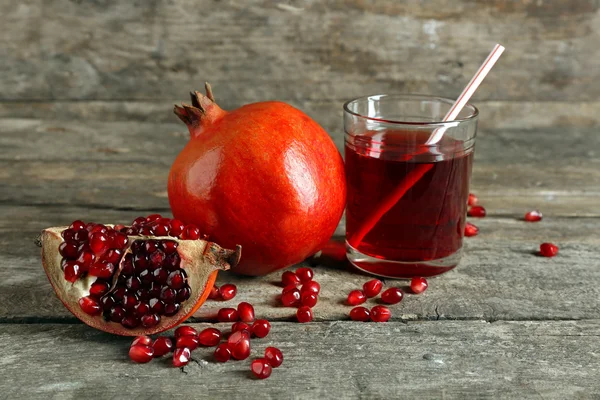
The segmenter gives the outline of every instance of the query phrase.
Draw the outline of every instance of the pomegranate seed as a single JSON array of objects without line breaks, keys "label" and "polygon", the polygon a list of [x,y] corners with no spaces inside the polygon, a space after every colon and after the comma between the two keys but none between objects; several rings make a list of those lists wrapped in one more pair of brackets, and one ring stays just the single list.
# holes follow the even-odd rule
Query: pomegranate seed
[{"label": "pomegranate seed", "polygon": [[110,288],[107,282],[99,280],[96,280],[91,286],[89,292],[90,290],[90,296],[98,299],[108,292]]},{"label": "pomegranate seed", "polygon": [[132,226],[135,227],[139,227],[146,223],[146,218],[144,217],[138,217],[132,222]]},{"label": "pomegranate seed", "polygon": [[217,345],[221,339],[221,333],[219,329],[213,328],[206,328],[200,332],[198,336],[200,344],[208,347],[212,347]]},{"label": "pomegranate seed", "polygon": [[215,285],[214,284],[209,294],[208,298],[212,300],[216,300],[220,299],[220,296],[219,287]]},{"label": "pomegranate seed", "polygon": [[299,307],[296,314],[298,322],[303,323],[311,322],[313,319],[313,314],[312,309],[306,306]]},{"label": "pomegranate seed", "polygon": [[171,352],[173,348],[173,344],[170,338],[166,337],[158,337],[154,342],[152,347],[154,348],[154,357],[160,357]]},{"label": "pomegranate seed", "polygon": [[278,348],[272,347],[267,347],[265,350],[265,357],[274,369],[278,367],[282,364],[283,360],[283,356],[282,352]]},{"label": "pomegranate seed", "polygon": [[177,339],[184,336],[198,336],[198,331],[192,327],[190,326],[180,326],[174,331],[174,335],[175,339]]},{"label": "pomegranate seed", "polygon": [[154,235],[160,237],[164,236],[168,236],[169,232],[169,224],[159,223],[152,228],[153,232]]},{"label": "pomegranate seed", "polygon": [[555,245],[551,243],[542,243],[540,246],[540,255],[544,256],[545,257],[553,257],[557,255],[559,250],[558,246]]},{"label": "pomegranate seed", "polygon": [[362,290],[352,290],[348,295],[347,299],[347,303],[352,306],[354,306],[362,304],[366,302],[367,298]]},{"label": "pomegranate seed", "polygon": [[192,351],[196,349],[199,345],[199,340],[197,336],[193,336],[189,335],[191,336],[182,336],[176,339],[176,342],[175,347],[178,348],[187,348],[191,350]]},{"label": "pomegranate seed", "polygon": [[267,320],[263,319],[258,319],[252,324],[251,328],[251,332],[255,337],[259,338],[263,338],[267,336],[270,331],[271,327],[270,323]]},{"label": "pomegranate seed", "polygon": [[108,237],[105,233],[101,232],[95,232],[90,234],[89,241],[89,245],[91,249],[95,254],[99,254],[104,252],[108,247]]},{"label": "pomegranate seed", "polygon": [[108,228],[105,225],[101,224],[95,224],[89,231],[90,234],[95,233],[106,233],[108,232]]},{"label": "pomegranate seed", "polygon": [[156,251],[150,254],[149,257],[149,261],[151,265],[155,268],[157,268],[161,266],[166,257],[164,252],[160,250],[156,250]]},{"label": "pomegranate seed", "polygon": [[281,296],[281,301],[284,306],[288,307],[295,306],[299,303],[301,296],[300,290],[294,286],[292,286],[284,289]]},{"label": "pomegranate seed", "polygon": [[134,339],[130,347],[132,347],[138,345],[151,346],[152,342],[152,340],[149,336],[143,335],[144,336],[139,336]]},{"label": "pomegranate seed", "polygon": [[250,303],[244,302],[242,302],[238,304],[237,309],[240,321],[245,322],[250,322],[254,321],[255,316],[255,312],[253,307]]},{"label": "pomegranate seed", "polygon": [[100,261],[97,261],[89,267],[88,274],[91,276],[99,277],[100,278],[107,279],[111,278],[113,274],[115,269],[114,265],[104,260]]},{"label": "pomegranate seed", "polygon": [[227,343],[223,343],[216,347],[216,348],[214,352],[214,357],[216,361],[221,362],[226,362],[230,360],[231,356],[231,352],[229,348],[229,344]]},{"label": "pomegranate seed", "polygon": [[125,310],[133,310],[135,306],[138,302],[138,300],[136,296],[132,294],[128,294],[126,295],[125,295],[122,301],[122,305]]},{"label": "pomegranate seed", "polygon": [[391,311],[386,307],[381,305],[377,305],[372,308],[370,312],[371,320],[375,322],[387,322],[391,317]]},{"label": "pomegranate seed", "polygon": [[311,292],[317,295],[319,294],[320,290],[320,284],[313,280],[303,284],[301,288],[301,294],[305,292]]},{"label": "pomegranate seed", "polygon": [[76,244],[68,242],[62,242],[59,246],[59,253],[64,257],[68,259],[76,259],[78,256],[78,247]]},{"label": "pomegranate seed", "polygon": [[298,285],[301,283],[299,278],[294,272],[290,271],[285,271],[282,275],[281,280],[284,287],[286,286],[293,285]]},{"label": "pomegranate seed", "polygon": [[265,379],[270,376],[272,371],[272,367],[270,363],[264,358],[260,358],[252,361],[251,366],[251,370],[255,377],[259,379]]},{"label": "pomegranate seed", "polygon": [[389,288],[382,293],[381,298],[382,301],[388,304],[396,304],[402,301],[404,294],[402,290],[398,288]]},{"label": "pomegranate seed", "polygon": [[74,237],[75,230],[68,228],[61,232],[61,235],[66,242],[71,242],[71,243],[75,242]]},{"label": "pomegranate seed", "polygon": [[464,234],[467,237],[472,237],[477,235],[479,231],[479,228],[475,225],[469,222],[466,222]]},{"label": "pomegranate seed", "polygon": [[[244,336],[242,336],[240,340],[233,344],[228,342],[230,352],[231,350],[231,355],[234,359],[239,360],[243,360],[249,357],[250,353],[250,339]],[[240,333],[239,331],[235,333]]]},{"label": "pomegranate seed", "polygon": [[86,296],[79,299],[79,304],[81,308],[85,313],[93,316],[102,314],[102,308],[97,300],[89,296]]},{"label": "pomegranate seed", "polygon": [[427,289],[428,285],[428,283],[426,279],[422,277],[413,277],[410,284],[411,289],[414,294],[418,294],[422,293]]},{"label": "pomegranate seed", "polygon": [[197,227],[193,225],[187,225],[184,230],[182,234],[182,239],[189,240],[196,240],[200,238],[200,229]]},{"label": "pomegranate seed", "polygon": [[176,270],[179,266],[180,262],[180,257],[178,253],[175,253],[167,255],[163,263],[163,267],[170,271]]},{"label": "pomegranate seed", "polygon": [[236,322],[232,325],[231,329],[231,333],[244,330],[249,331],[251,330],[250,326],[244,322]]},{"label": "pomegranate seed", "polygon": [[305,283],[312,280],[314,276],[314,273],[312,269],[307,267],[301,267],[303,268],[298,268],[295,272],[298,277],[299,278],[301,283]]},{"label": "pomegranate seed", "polygon": [[534,210],[526,213],[524,217],[524,220],[528,222],[537,222],[541,220],[542,218],[542,213],[536,210]]},{"label": "pomegranate seed", "polygon": [[109,319],[114,322],[120,323],[122,321],[125,316],[125,311],[122,307],[118,306],[109,309]]},{"label": "pomegranate seed", "polygon": [[160,318],[159,315],[155,314],[146,314],[141,317],[141,323],[143,327],[148,328],[156,326],[160,322]]},{"label": "pomegranate seed", "polygon": [[163,301],[168,304],[170,303],[172,304],[175,300],[176,294],[175,290],[167,287],[161,288],[160,299]]},{"label": "pomegranate seed", "polygon": [[183,347],[181,348],[176,348],[173,355],[173,363],[174,367],[182,367],[188,364],[190,360],[191,354],[191,353],[190,349]]},{"label": "pomegranate seed", "polygon": [[474,217],[479,217],[479,218],[487,216],[486,215],[486,211],[484,207],[480,206],[473,206],[469,209],[468,214],[469,216]]},{"label": "pomegranate seed", "polygon": [[148,216],[145,219],[146,224],[148,224],[159,220],[163,217],[159,214],[152,214]]},{"label": "pomegranate seed", "polygon": [[233,284],[225,284],[220,287],[219,290],[221,298],[226,301],[233,299],[236,296],[237,292],[237,287]]},{"label": "pomegranate seed", "polygon": [[67,261],[64,265],[64,276],[66,281],[73,283],[81,276],[83,272],[79,264],[75,261]]},{"label": "pomegranate seed", "polygon": [[189,299],[191,295],[191,290],[189,286],[185,286],[185,287],[177,291],[176,300],[176,302],[181,303]]},{"label": "pomegranate seed", "polygon": [[144,345],[137,345],[130,347],[129,356],[132,361],[136,363],[147,363],[151,361],[154,355],[154,351],[152,347]]},{"label": "pomegranate seed", "polygon": [[73,221],[69,227],[69,228],[74,230],[75,231],[82,229],[85,229],[85,224],[83,221],[79,220],[74,220],[76,221]]},{"label": "pomegranate seed", "polygon": [[83,243],[88,241],[88,234],[87,230],[83,229],[78,229],[80,230],[76,230],[73,235],[73,241],[79,243]]},{"label": "pomegranate seed", "polygon": [[172,219],[170,223],[169,235],[174,237],[178,237],[183,233],[185,225],[179,220],[175,219]]},{"label": "pomegranate seed", "polygon": [[121,320],[121,325],[125,327],[125,328],[132,329],[136,328],[139,324],[140,322],[138,318],[132,315],[127,315],[126,317]]},{"label": "pomegranate seed", "polygon": [[469,193],[468,198],[468,206],[473,206],[478,204],[478,200],[477,196],[472,193]]},{"label": "pomegranate seed", "polygon": [[242,331],[237,331],[232,333],[228,338],[227,341],[230,345],[234,345],[244,339],[250,339],[250,335],[248,331],[244,330],[240,330]]},{"label": "pomegranate seed", "polygon": [[303,306],[306,306],[311,308],[315,306],[317,304],[318,300],[318,295],[314,293],[310,292],[303,292],[305,293],[301,293],[301,297],[300,302]]},{"label": "pomegranate seed", "polygon": [[86,250],[84,249],[80,251],[78,256],[76,260],[81,267],[86,271],[88,270],[92,263],[95,259],[95,255],[90,251],[92,250]]},{"label": "pomegranate seed", "polygon": [[174,241],[170,240],[166,240],[161,242],[161,247],[164,253],[167,254],[172,254],[176,252],[178,247],[178,243]]},{"label": "pomegranate seed", "polygon": [[367,308],[360,306],[353,308],[350,312],[350,318],[355,321],[359,321],[366,322],[370,320],[370,312]]},{"label": "pomegranate seed", "polygon": [[156,240],[147,240],[149,241],[145,241],[144,246],[145,252],[149,254],[155,252],[158,248],[158,244]]},{"label": "pomegranate seed", "polygon": [[172,316],[178,313],[181,307],[180,304],[176,303],[172,303],[174,304],[166,304],[164,310],[164,315],[167,316]]},{"label": "pomegranate seed", "polygon": [[363,287],[363,293],[364,293],[366,297],[371,298],[376,296],[381,292],[383,285],[383,284],[380,280],[376,279],[372,279],[364,284]]},{"label": "pomegranate seed", "polygon": [[232,308],[222,308],[218,311],[217,318],[219,322],[234,322],[238,321],[239,317],[236,309]]},{"label": "pomegranate seed", "polygon": [[[184,271],[180,269],[172,272],[169,274],[166,282],[168,286],[174,289],[180,289],[185,286],[187,279],[187,277]],[[166,269],[165,272],[166,274]]]},{"label": "pomegranate seed", "polygon": [[138,302],[134,307],[134,311],[135,315],[141,317],[149,313],[150,309],[149,305],[146,303],[139,301]]},{"label": "pomegranate seed", "polygon": [[122,250],[126,248],[128,243],[128,237],[124,233],[118,232],[117,231],[112,238],[111,243],[111,247],[113,248]]},{"label": "pomegranate seed", "polygon": [[120,250],[116,249],[110,249],[104,254],[103,259],[110,263],[114,264],[118,264],[122,255]]}]

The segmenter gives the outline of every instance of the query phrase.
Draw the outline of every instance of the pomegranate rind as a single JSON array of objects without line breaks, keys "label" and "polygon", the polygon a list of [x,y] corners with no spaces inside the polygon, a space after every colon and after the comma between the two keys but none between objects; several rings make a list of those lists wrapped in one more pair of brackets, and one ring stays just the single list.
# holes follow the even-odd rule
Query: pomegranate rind
[{"label": "pomegranate rind", "polygon": [[[79,307],[79,298],[89,295],[89,289],[97,277],[88,276],[79,279],[73,283],[67,281],[61,268],[62,257],[58,250],[60,244],[64,241],[60,233],[68,227],[52,227],[43,230],[40,236],[42,263],[47,276],[58,298],[71,313],[84,323],[96,329],[123,336],[134,336],[149,335],[162,332],[180,324],[195,313],[207,299],[219,271],[228,269],[238,264],[241,254],[241,246],[237,246],[235,250],[224,249],[215,243],[202,240],[184,240],[172,237],[138,236],[128,236],[128,245],[124,253],[130,252],[131,244],[136,240],[169,240],[178,242],[177,250],[181,259],[180,268],[184,269],[188,276],[188,284],[191,290],[190,298],[183,303],[180,311],[174,317],[163,316],[156,326],[149,328],[140,327],[132,329],[125,328],[119,323],[107,321],[101,316],[91,316],[87,314]],[[120,272],[120,265],[118,270],[115,274],[113,283]]]}]

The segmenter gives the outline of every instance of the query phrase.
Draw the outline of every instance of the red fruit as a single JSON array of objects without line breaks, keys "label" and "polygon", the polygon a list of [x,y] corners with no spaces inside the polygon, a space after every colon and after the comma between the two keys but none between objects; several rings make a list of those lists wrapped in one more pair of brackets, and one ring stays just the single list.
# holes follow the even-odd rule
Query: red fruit
[{"label": "red fruit", "polygon": [[377,322],[387,322],[391,317],[391,311],[386,307],[381,305],[377,305],[372,308],[370,312],[370,316],[372,321]]},{"label": "red fruit", "polygon": [[138,344],[140,345],[131,346],[129,350],[129,356],[131,360],[137,363],[147,363],[151,361],[154,355],[154,351],[152,347],[145,345]]},{"label": "red fruit", "polygon": [[310,281],[314,278],[314,273],[312,269],[307,267],[301,267],[303,268],[298,268],[295,273],[298,277],[299,278],[301,283],[305,283]]},{"label": "red fruit", "polygon": [[173,366],[176,367],[182,367],[188,364],[190,360],[191,356],[191,350],[187,348],[183,347],[181,348],[176,348],[173,355]]},{"label": "red fruit", "polygon": [[174,332],[174,336],[176,340],[180,337],[187,336],[198,336],[198,331],[194,328],[190,326],[179,326]]},{"label": "red fruit", "polygon": [[469,193],[468,198],[468,206],[473,206],[478,204],[478,199],[473,193]]},{"label": "red fruit", "polygon": [[294,286],[288,287],[283,290],[281,297],[281,301],[284,306],[288,307],[295,306],[299,303],[301,296],[300,290]]},{"label": "red fruit", "polygon": [[222,308],[218,311],[217,318],[219,322],[233,322],[238,321],[239,317],[239,316],[236,309],[232,308]]},{"label": "red fruit", "polygon": [[302,112],[284,103],[273,101],[250,104],[230,112],[222,110],[214,101],[211,89],[207,84],[207,96],[196,91],[192,96],[192,105],[176,106],[175,113],[189,128],[191,139],[175,161],[170,172],[168,187],[169,200],[174,216],[183,221],[195,224],[225,247],[240,243],[244,249],[244,256],[234,272],[250,275],[262,275],[302,261],[322,248],[336,229],[345,205],[345,178],[342,158],[330,137],[319,125]]},{"label": "red fruit", "polygon": [[402,301],[404,294],[402,290],[398,288],[390,288],[386,290],[381,294],[381,300],[386,303],[389,304],[396,304]]},{"label": "red fruit", "polygon": [[320,285],[318,282],[314,281],[311,281],[304,283],[301,288],[301,294],[306,292],[310,292],[315,294],[318,295],[320,291]]},{"label": "red fruit", "polygon": [[416,278],[412,278],[410,285],[411,289],[414,294],[418,294],[422,293],[427,289],[428,285],[428,283],[426,279],[422,277],[414,277]]},{"label": "red fruit", "polygon": [[486,215],[486,211],[484,207],[480,206],[473,206],[469,209],[468,214],[469,216],[474,217],[485,217]]},{"label": "red fruit", "polygon": [[67,259],[76,259],[78,256],[78,248],[77,244],[68,242],[62,242],[59,247],[59,251],[60,255]]},{"label": "red fruit", "polygon": [[200,238],[201,234],[200,229],[194,225],[189,225],[184,228],[182,235],[183,240],[184,239],[192,240],[196,240]]},{"label": "red fruit", "polygon": [[[133,336],[153,334],[169,329],[185,320],[199,308],[207,297],[216,277],[218,270],[227,269],[239,259],[239,250],[226,250],[213,243],[197,240],[138,238],[137,229],[121,227],[122,231],[135,230],[134,237],[129,237],[110,226],[89,223],[82,229],[64,228],[50,228],[42,231],[42,262],[49,279],[58,297],[73,314],[85,323],[100,330],[121,335]],[[146,218],[136,219],[140,231],[149,228]],[[67,258],[72,256],[69,246],[76,244],[76,260]],[[164,224],[169,221],[158,219],[153,226]],[[76,228],[81,226],[80,220],[71,224]],[[113,247],[123,244],[124,248]]]},{"label": "red fruit", "polygon": [[528,222],[537,222],[541,220],[542,218],[542,213],[536,210],[534,210],[526,213],[524,217],[524,220]]},{"label": "red fruit", "polygon": [[281,280],[284,287],[292,285],[298,285],[301,283],[299,278],[294,272],[290,271],[287,271],[283,272]]},{"label": "red fruit", "polygon": [[222,334],[219,329],[213,328],[206,328],[199,333],[198,338],[200,344],[204,346],[211,347],[216,346],[220,342]]},{"label": "red fruit", "polygon": [[545,257],[553,257],[557,255],[559,250],[558,246],[555,245],[551,243],[542,243],[540,246],[540,255],[544,256]]},{"label": "red fruit", "polygon": [[166,337],[158,337],[154,342],[152,346],[154,350],[154,357],[160,357],[171,352],[173,348],[173,344],[170,338]]},{"label": "red fruit", "polygon": [[77,221],[72,222],[69,228],[73,229],[75,231],[86,228],[85,227],[85,223],[84,222],[80,220],[75,220]]},{"label": "red fruit", "polygon": [[315,306],[317,304],[318,300],[318,295],[314,293],[310,292],[303,292],[305,293],[301,293],[301,297],[300,302],[303,306],[306,306],[311,308]]},{"label": "red fruit", "polygon": [[236,322],[232,325],[231,330],[231,332],[235,332],[244,330],[251,331],[251,327],[247,324],[243,322]]},{"label": "red fruit", "polygon": [[370,320],[370,312],[367,308],[360,306],[362,307],[357,307],[353,308],[350,312],[350,318],[355,321],[359,321],[366,322]]},{"label": "red fruit", "polygon": [[223,343],[218,346],[217,347],[214,352],[214,357],[216,361],[221,362],[226,362],[230,360],[231,356],[231,352],[228,343]]},{"label": "red fruit", "polygon": [[313,314],[312,309],[306,306],[299,307],[296,314],[298,322],[303,323],[311,322],[313,319]]},{"label": "red fruit", "polygon": [[347,303],[352,306],[354,306],[365,303],[367,299],[367,298],[363,291],[359,290],[353,290],[348,294]]},{"label": "red fruit", "polygon": [[243,339],[250,339],[250,333],[246,330],[240,330],[242,331],[237,331],[230,333],[232,334],[228,337],[227,341],[230,345],[234,345]]},{"label": "red fruit", "polygon": [[151,348],[152,340],[149,336],[143,335],[144,336],[139,336],[134,339],[130,347],[132,347],[136,345],[140,345],[151,346]]},{"label": "red fruit", "polygon": [[220,299],[220,295],[219,288],[217,285],[213,285],[209,294],[208,298],[212,300],[216,300]]},{"label": "red fruit", "polygon": [[383,285],[383,284],[380,280],[376,279],[372,279],[364,284],[363,287],[363,291],[366,297],[370,298],[375,297],[381,292]]},{"label": "red fruit", "polygon": [[467,237],[472,237],[477,235],[479,231],[479,228],[475,225],[469,222],[466,222],[464,235]]},{"label": "red fruit", "polygon": [[251,366],[251,370],[255,377],[259,379],[266,379],[271,375],[272,371],[272,367],[268,360],[264,358],[260,358],[252,361]]},{"label": "red fruit", "polygon": [[228,347],[231,352],[231,356],[235,359],[239,360],[243,360],[249,357],[250,353],[250,338],[246,331],[239,331],[232,334],[228,339]]},{"label": "red fruit", "polygon": [[240,321],[245,322],[250,322],[254,321],[255,316],[255,312],[253,307],[250,303],[244,302],[242,302],[238,304],[237,310]]},{"label": "red fruit", "polygon": [[271,327],[270,323],[266,320],[262,319],[258,319],[253,323],[251,327],[251,334],[258,338],[263,338],[267,336],[270,331]]},{"label": "red fruit", "polygon": [[223,300],[227,301],[232,299],[236,296],[237,292],[237,287],[233,284],[223,284],[219,289],[220,295]]},{"label": "red fruit", "polygon": [[170,221],[170,226],[169,235],[174,237],[178,237],[183,233],[185,226],[182,222],[176,219],[174,219]]},{"label": "red fruit", "polygon": [[282,352],[278,348],[272,347],[267,347],[265,350],[265,358],[270,364],[273,368],[277,368],[278,367],[282,364],[283,360],[283,356]]},{"label": "red fruit", "polygon": [[198,347],[199,345],[199,340],[197,336],[182,336],[178,338],[177,338],[175,346],[177,348],[187,348],[191,350],[192,351]]}]

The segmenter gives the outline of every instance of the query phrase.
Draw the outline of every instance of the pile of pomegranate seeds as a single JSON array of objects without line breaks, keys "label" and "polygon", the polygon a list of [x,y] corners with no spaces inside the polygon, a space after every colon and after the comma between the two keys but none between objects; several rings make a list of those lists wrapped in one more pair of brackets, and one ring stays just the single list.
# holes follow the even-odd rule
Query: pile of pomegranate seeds
[{"label": "pile of pomegranate seeds", "polygon": [[542,243],[540,246],[540,255],[546,257],[553,257],[557,255],[559,250],[558,246],[555,245],[551,243]]},{"label": "pile of pomegranate seeds", "polygon": [[297,320],[302,323],[311,322],[313,319],[313,313],[312,308],[317,304],[320,291],[320,285],[317,281],[313,280],[314,276],[314,272],[311,268],[303,267],[298,269],[294,272],[290,271],[286,271],[282,274],[281,281],[284,287],[281,296],[281,301],[284,306],[289,307],[298,307],[296,314]]}]

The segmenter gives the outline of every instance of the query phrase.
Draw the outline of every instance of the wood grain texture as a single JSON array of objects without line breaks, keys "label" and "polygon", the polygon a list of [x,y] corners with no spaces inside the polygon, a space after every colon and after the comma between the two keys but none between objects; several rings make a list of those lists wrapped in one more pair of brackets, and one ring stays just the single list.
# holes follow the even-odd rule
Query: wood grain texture
[{"label": "wood grain texture", "polygon": [[345,99],[376,92],[417,92],[456,97],[496,41],[502,43],[509,49],[476,95],[475,100],[566,101],[597,101],[600,93],[598,64],[600,60],[600,12],[596,0],[522,2],[498,0],[474,3],[469,0],[406,1],[384,0],[374,2],[355,0],[273,2],[264,0],[241,1],[187,0],[130,2],[43,0],[4,1],[0,6],[0,26],[4,27],[0,45],[0,99],[5,101],[40,100],[122,100],[177,99],[191,89],[190,85],[208,80],[218,87],[221,98],[254,101],[270,99],[291,100]]},{"label": "wood grain texture", "polygon": [[[278,346],[284,354],[284,363],[265,381],[252,379],[249,368],[250,360],[215,363],[209,349],[198,349],[193,354],[194,361],[182,369],[173,368],[166,357],[141,366],[133,364],[126,358],[130,339],[110,336],[79,325],[0,325],[0,392],[7,398],[46,399],[119,398],[334,399],[380,399],[403,398],[436,399],[494,398],[511,399],[597,399],[600,395],[597,378],[600,373],[597,342],[600,336],[600,321],[594,320],[576,322],[505,322],[457,321],[377,324],[344,322],[314,323],[301,325],[290,323],[274,323],[268,338],[252,340],[252,359],[260,356],[268,345]],[[200,329],[209,325],[196,325]]]}]

